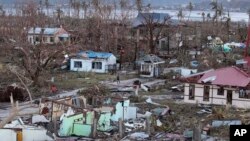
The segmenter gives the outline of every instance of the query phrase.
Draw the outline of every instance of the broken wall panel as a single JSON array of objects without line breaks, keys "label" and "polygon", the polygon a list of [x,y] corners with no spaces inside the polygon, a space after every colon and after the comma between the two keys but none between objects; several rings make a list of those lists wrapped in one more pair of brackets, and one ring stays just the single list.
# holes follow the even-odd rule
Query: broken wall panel
[{"label": "broken wall panel", "polygon": [[64,117],[62,123],[60,127],[59,134],[61,136],[70,136],[72,132],[73,128],[73,124],[76,123],[83,123],[85,119],[84,120],[83,114],[79,114],[77,115],[70,116],[68,117]]},{"label": "broken wall panel", "polygon": [[47,130],[43,129],[23,129],[22,131],[23,137],[23,141],[54,141],[54,139],[47,135]]},{"label": "broken wall panel", "polygon": [[1,139],[5,139],[7,141],[17,141],[17,132],[11,129],[0,129],[0,137]]},{"label": "broken wall panel", "polygon": [[75,123],[73,125],[72,131],[72,135],[80,136],[89,137],[91,135],[92,131],[92,125],[83,124]]},{"label": "broken wall panel", "polygon": [[121,118],[125,120],[130,119],[135,119],[137,114],[137,108],[135,107],[130,107],[129,105],[130,101],[128,100],[124,101],[122,101],[117,103],[116,106],[115,114],[113,114],[111,119],[114,121],[118,121],[120,117]]},{"label": "broken wall panel", "polygon": [[112,129],[110,122],[111,118],[111,112],[107,112],[105,113],[101,113],[100,117],[99,118],[97,126],[97,130],[102,131],[108,131]]}]

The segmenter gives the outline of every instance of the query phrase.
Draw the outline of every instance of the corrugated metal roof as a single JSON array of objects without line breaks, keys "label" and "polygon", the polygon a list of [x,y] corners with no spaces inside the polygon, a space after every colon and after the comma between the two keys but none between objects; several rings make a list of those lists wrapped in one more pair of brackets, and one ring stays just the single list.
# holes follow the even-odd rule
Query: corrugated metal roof
[{"label": "corrugated metal roof", "polygon": [[151,63],[156,63],[163,62],[164,64],[165,61],[159,57],[153,54],[147,54],[149,55],[145,55],[145,56],[138,59],[137,62],[138,63],[146,62]]},{"label": "corrugated metal roof", "polygon": [[198,83],[206,83],[203,81],[207,81],[208,79],[213,77],[215,79],[211,79],[210,83],[216,85],[236,86],[241,87],[246,87],[250,82],[250,80],[249,75],[238,68],[236,67],[227,67],[225,68],[217,69],[213,71],[210,71],[204,74],[198,81]]},{"label": "corrugated metal roof", "polygon": [[77,55],[78,57],[82,57],[93,58],[106,59],[110,57],[112,55],[114,55],[112,53],[102,52],[86,51],[80,51]]}]

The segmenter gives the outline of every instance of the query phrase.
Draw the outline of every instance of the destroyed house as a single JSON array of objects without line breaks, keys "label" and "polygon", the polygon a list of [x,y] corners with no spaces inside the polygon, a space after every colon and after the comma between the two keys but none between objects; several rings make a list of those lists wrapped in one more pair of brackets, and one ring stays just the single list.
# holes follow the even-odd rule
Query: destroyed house
[{"label": "destroyed house", "polygon": [[184,92],[184,102],[191,103],[213,104],[216,105],[226,105],[228,104],[236,107],[243,108],[250,108],[250,92],[249,88],[250,88],[249,82],[250,84],[250,79],[249,75],[238,68],[233,66],[233,67],[220,68],[220,69],[206,71],[206,72],[194,74],[186,77],[181,80],[183,80],[185,85]]},{"label": "destroyed house", "polygon": [[137,65],[138,63],[140,70],[139,68],[140,76],[143,77],[156,77],[160,76],[163,71],[164,67],[164,65],[165,61],[157,56],[152,54],[148,54],[143,57],[139,58],[139,60],[137,60]]},{"label": "destroyed house", "polygon": [[111,53],[103,52],[85,51],[80,51],[76,56],[71,58],[70,61],[70,70],[73,71],[93,72],[100,73],[105,73],[116,70],[116,57]]},{"label": "destroyed house", "polygon": [[70,40],[70,34],[64,29],[62,27],[58,28],[47,28],[33,27],[35,28],[30,28],[28,31],[28,42],[29,42],[34,45],[40,44],[41,42],[45,44],[55,44],[61,42],[65,42]]}]

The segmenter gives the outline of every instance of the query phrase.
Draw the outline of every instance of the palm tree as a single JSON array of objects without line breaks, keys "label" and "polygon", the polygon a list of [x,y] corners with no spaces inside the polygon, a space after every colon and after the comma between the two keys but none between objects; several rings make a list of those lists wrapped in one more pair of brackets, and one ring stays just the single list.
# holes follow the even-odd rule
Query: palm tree
[{"label": "palm tree", "polygon": [[226,18],[226,24],[228,35],[228,40],[230,40],[230,24],[231,20],[229,10],[228,12],[228,16]]},{"label": "palm tree", "polygon": [[42,0],[40,0],[39,3],[40,13],[43,13],[43,4]]},{"label": "palm tree", "polygon": [[50,5],[48,0],[45,0],[45,3],[44,3],[47,10],[47,16],[49,16],[49,5]]},{"label": "palm tree", "polygon": [[81,5],[80,1],[76,1],[74,0],[72,4],[72,6],[75,12],[76,12],[77,18],[80,18],[80,11]]},{"label": "palm tree", "polygon": [[63,12],[59,6],[56,10],[56,14],[58,22],[60,23],[62,14],[63,14]]},{"label": "palm tree", "polygon": [[81,6],[84,12],[84,18],[88,17],[87,16],[87,13],[89,5],[85,2],[87,1],[82,1],[82,2]]},{"label": "palm tree", "polygon": [[193,5],[191,1],[190,0],[188,7],[189,12],[188,21],[189,21],[191,14],[191,13],[193,9]]},{"label": "palm tree", "polygon": [[142,0],[136,0],[136,5],[138,12],[141,12],[142,10]]},{"label": "palm tree", "polygon": [[202,14],[203,22],[205,22],[205,13],[203,11]]},{"label": "palm tree", "polygon": [[214,10],[213,22],[214,21],[216,20],[217,23],[218,13],[218,5],[217,0],[215,1],[213,1],[209,4],[212,6],[212,10]]},{"label": "palm tree", "polygon": [[211,18],[211,14],[209,12],[207,15],[207,20],[208,22]]},{"label": "palm tree", "polygon": [[180,22],[181,22],[184,17],[183,10],[181,7],[178,12],[177,16]]},{"label": "palm tree", "polygon": [[0,5],[0,8],[1,16],[4,16],[5,14],[5,12],[2,5]]},{"label": "palm tree", "polygon": [[249,24],[250,22],[250,7],[247,11],[247,12],[249,19]]}]

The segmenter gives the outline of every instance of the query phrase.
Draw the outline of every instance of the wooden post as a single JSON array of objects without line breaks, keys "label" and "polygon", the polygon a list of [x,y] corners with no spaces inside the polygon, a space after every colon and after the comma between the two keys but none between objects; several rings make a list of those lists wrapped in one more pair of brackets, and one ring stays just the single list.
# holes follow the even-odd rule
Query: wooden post
[{"label": "wooden post", "polygon": [[193,141],[201,141],[201,125],[199,121],[198,126],[194,127],[193,137]]},{"label": "wooden post", "polygon": [[183,116],[180,116],[180,123],[181,131],[182,133],[184,129],[184,125],[183,118],[184,120]]},{"label": "wooden post", "polygon": [[11,92],[10,100],[12,108],[14,108],[14,102],[12,93]]},{"label": "wooden post", "polygon": [[56,116],[53,120],[54,126],[53,130],[55,135],[57,135],[57,121]]},{"label": "wooden post", "polygon": [[16,101],[16,108],[18,111],[19,107],[19,103],[20,102]]},{"label": "wooden post", "polygon": [[119,137],[122,138],[123,136],[123,122],[122,118],[119,118]]},{"label": "wooden post", "polygon": [[97,133],[97,119],[95,118],[93,122],[93,135],[92,133],[93,137],[94,138],[95,138]]},{"label": "wooden post", "polygon": [[152,118],[148,117],[146,119],[146,131],[149,136],[151,133],[151,123],[150,119]]}]

